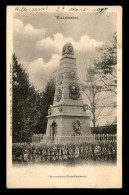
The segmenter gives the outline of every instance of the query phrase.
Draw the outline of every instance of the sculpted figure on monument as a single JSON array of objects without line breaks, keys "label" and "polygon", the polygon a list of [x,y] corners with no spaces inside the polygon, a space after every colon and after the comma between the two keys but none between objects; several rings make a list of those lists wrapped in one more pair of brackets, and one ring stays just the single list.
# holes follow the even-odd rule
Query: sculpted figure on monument
[{"label": "sculpted figure on monument", "polygon": [[70,83],[69,86],[69,97],[74,100],[78,99],[80,97],[79,88],[78,84],[74,82],[75,83]]},{"label": "sculpted figure on monument", "polygon": [[51,108],[49,108],[48,111],[48,115],[51,115]]},{"label": "sculpted figure on monument", "polygon": [[62,107],[61,103],[58,107],[58,109],[61,113],[62,109]]},{"label": "sculpted figure on monument", "polygon": [[88,105],[86,104],[83,105],[83,110],[86,111],[88,110]]},{"label": "sculpted figure on monument", "polygon": [[59,102],[61,100],[62,96],[62,90],[59,88],[57,91],[56,97],[56,101]]},{"label": "sculpted figure on monument", "polygon": [[62,56],[63,55],[67,54],[74,55],[74,52],[72,44],[69,42],[67,43],[63,46],[62,52]]},{"label": "sculpted figure on monument", "polygon": [[63,76],[63,74],[59,74],[58,79],[58,83],[59,85],[62,84]]},{"label": "sculpted figure on monument", "polygon": [[70,70],[69,77],[70,79],[74,79],[76,74],[75,75],[75,71],[73,69],[71,72]]}]

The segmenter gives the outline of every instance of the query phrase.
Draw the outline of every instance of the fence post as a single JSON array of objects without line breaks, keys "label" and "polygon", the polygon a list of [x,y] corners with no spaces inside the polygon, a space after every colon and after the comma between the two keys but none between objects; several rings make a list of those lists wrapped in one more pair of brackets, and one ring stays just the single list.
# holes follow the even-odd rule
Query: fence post
[{"label": "fence post", "polygon": [[104,134],[104,139],[106,143],[106,134]]},{"label": "fence post", "polygon": [[110,142],[111,137],[110,133],[108,136],[109,142]]},{"label": "fence post", "polygon": [[117,140],[117,134],[115,134],[115,143]]},{"label": "fence post", "polygon": [[115,141],[115,133],[114,135],[114,143]]},{"label": "fence post", "polygon": [[111,141],[113,141],[113,134],[111,134]]},{"label": "fence post", "polygon": [[98,141],[100,141],[100,134],[98,134]]},{"label": "fence post", "polygon": [[97,134],[97,142],[99,139],[99,134]]},{"label": "fence post", "polygon": [[103,142],[104,140],[104,134],[102,134],[103,138]]},{"label": "fence post", "polygon": [[113,135],[113,143],[114,141],[114,133]]},{"label": "fence post", "polygon": [[107,143],[109,140],[109,135],[107,133]]}]

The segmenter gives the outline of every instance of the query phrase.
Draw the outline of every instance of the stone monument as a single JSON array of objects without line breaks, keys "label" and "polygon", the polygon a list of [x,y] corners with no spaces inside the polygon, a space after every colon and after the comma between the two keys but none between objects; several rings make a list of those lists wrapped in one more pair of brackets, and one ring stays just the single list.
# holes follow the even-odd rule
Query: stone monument
[{"label": "stone monument", "polygon": [[88,113],[86,113],[87,107],[87,106],[83,104],[83,103],[79,82],[78,72],[77,70],[76,59],[74,55],[74,50],[72,44],[68,42],[63,46],[62,53],[62,57],[60,60],[60,64],[57,72],[56,85],[55,93],[54,98],[53,105],[51,105],[48,111],[48,115],[47,117],[48,121],[47,125],[46,136],[44,137],[48,137],[51,142],[55,142],[55,144],[57,140],[61,143],[65,140],[72,140],[75,136],[77,141],[77,136],[80,137],[80,136],[91,135],[90,121],[90,117]]}]

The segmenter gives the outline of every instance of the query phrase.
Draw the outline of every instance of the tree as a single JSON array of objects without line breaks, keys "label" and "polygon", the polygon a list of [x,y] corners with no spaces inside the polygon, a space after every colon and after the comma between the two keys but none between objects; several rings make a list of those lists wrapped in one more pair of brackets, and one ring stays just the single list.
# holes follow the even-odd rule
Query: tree
[{"label": "tree", "polygon": [[15,54],[13,54],[12,61],[13,72],[12,77],[13,77],[13,81],[12,106],[12,132],[13,142],[22,142],[31,141],[32,135],[36,133],[45,133],[46,129],[47,121],[46,117],[48,114],[48,110],[50,106],[53,102],[55,90],[55,83],[54,79],[50,79],[46,85],[46,89],[42,92],[36,91],[34,87],[30,84],[29,80],[29,76],[28,74],[21,64],[19,64],[17,58]]},{"label": "tree", "polygon": [[94,66],[91,68],[87,69],[87,79],[86,83],[83,84],[83,94],[85,94],[87,100],[89,105],[89,108],[91,112],[91,117],[93,124],[94,129],[96,125],[96,122],[102,118],[111,114],[116,108],[117,104],[116,105],[117,85],[117,40],[116,33],[114,33],[112,39],[112,43],[103,45],[104,46],[97,51],[99,51],[100,59],[94,60]]},{"label": "tree", "polygon": [[116,33],[114,33],[112,39],[112,43],[108,44],[105,44],[100,50],[99,48],[99,53],[101,53],[101,57],[100,60],[96,61],[95,59],[95,66],[98,71],[98,72],[100,75],[101,80],[103,83],[105,87],[105,90],[113,92],[114,95],[117,95],[117,90],[116,92],[117,84],[117,38]]},{"label": "tree", "polygon": [[13,54],[12,59],[12,64],[13,70],[12,77],[13,81],[12,92],[12,132],[13,142],[23,142],[30,141],[34,130],[34,125],[38,118],[40,113],[39,114],[39,109],[36,108],[39,107],[40,107],[39,102],[40,102],[39,99],[40,99],[39,95],[36,91],[34,87],[29,83],[29,76],[21,64],[19,64],[17,58],[15,54]]},{"label": "tree", "polygon": [[86,78],[87,78],[86,82],[82,84],[82,89],[84,97],[85,96],[89,109],[91,113],[91,119],[93,123],[93,127],[95,131],[96,123],[96,122],[100,120],[100,119],[105,117],[106,116],[110,115],[114,109],[114,107],[111,100],[111,95],[109,92],[105,91],[105,86],[103,86],[103,82],[102,82],[98,73],[94,67],[89,67],[87,70]]},{"label": "tree", "polygon": [[40,101],[41,99],[40,105],[41,103],[40,112],[40,116],[35,127],[37,129],[38,133],[44,133],[42,134],[46,133],[47,122],[47,118],[46,117],[48,114],[48,110],[50,106],[51,105],[53,104],[55,89],[55,80],[56,79],[52,78],[47,82],[45,89],[44,90],[40,95]]},{"label": "tree", "polygon": [[12,75],[13,82],[12,93],[12,113],[13,111],[12,120],[12,130],[13,142],[20,142],[22,138],[21,137],[21,133],[23,129],[24,125],[24,106],[23,108],[24,101],[28,96],[28,90],[30,86],[29,84],[28,75],[23,68],[21,64],[19,64],[17,58],[15,54],[13,54],[12,61],[13,72]]}]

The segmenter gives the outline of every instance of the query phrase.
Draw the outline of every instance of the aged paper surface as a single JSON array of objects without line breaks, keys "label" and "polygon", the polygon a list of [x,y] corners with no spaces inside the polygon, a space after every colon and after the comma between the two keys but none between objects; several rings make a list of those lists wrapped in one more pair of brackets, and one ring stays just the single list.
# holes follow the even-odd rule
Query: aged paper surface
[{"label": "aged paper surface", "polygon": [[[6,139],[7,145],[7,165],[7,188],[122,188],[122,7],[118,6],[7,6],[7,29],[6,33],[7,37],[7,49],[6,53],[7,57],[7,78],[6,82],[7,96],[7,127],[6,131],[7,135]],[[105,121],[113,121],[114,116],[117,116],[117,120],[116,161],[115,163],[109,162],[104,163],[100,163],[98,159],[94,164],[91,160],[87,163],[79,164],[69,165],[61,163],[30,163],[18,163],[14,164],[13,159],[12,148],[14,143],[12,143],[13,128],[12,121],[12,102],[14,102],[12,98],[12,82],[12,56],[15,52],[19,63],[23,65],[29,75],[30,82],[33,83],[35,88],[40,91],[44,90],[46,79],[58,68],[61,55],[61,50],[65,43],[71,42],[76,52],[80,69],[78,68],[80,83],[83,79],[85,80],[84,70],[92,64],[93,57],[98,58],[95,48],[101,48],[105,42],[112,42],[112,34],[116,32],[117,40],[117,85],[116,94],[117,104],[116,115],[108,115]],[[97,126],[105,126],[103,118]]]}]

